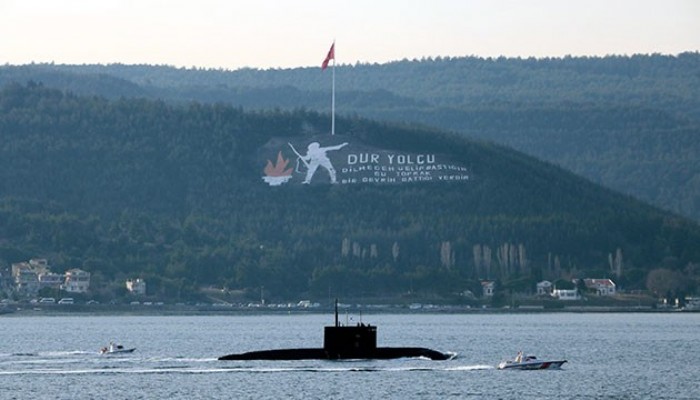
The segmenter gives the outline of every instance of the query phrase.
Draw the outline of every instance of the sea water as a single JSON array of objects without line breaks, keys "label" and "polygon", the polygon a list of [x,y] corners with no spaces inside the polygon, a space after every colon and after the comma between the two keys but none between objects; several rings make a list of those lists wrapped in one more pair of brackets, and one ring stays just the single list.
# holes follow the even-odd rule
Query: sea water
[{"label": "sea water", "polygon": [[[184,316],[0,316],[0,399],[350,399],[442,399],[446,398],[529,399],[700,399],[700,313],[570,313],[492,314],[469,313],[461,314],[364,314],[362,322],[378,326],[378,346],[416,346],[457,353],[449,362],[420,359],[334,361],[217,361],[218,356],[246,351],[296,347],[322,347],[324,326],[333,323],[333,315],[317,314]],[[522,371],[502,371],[495,368],[500,361],[513,357],[518,350],[543,358],[568,359],[562,370]],[[98,351],[111,340],[137,351],[121,356],[102,356]]]}]

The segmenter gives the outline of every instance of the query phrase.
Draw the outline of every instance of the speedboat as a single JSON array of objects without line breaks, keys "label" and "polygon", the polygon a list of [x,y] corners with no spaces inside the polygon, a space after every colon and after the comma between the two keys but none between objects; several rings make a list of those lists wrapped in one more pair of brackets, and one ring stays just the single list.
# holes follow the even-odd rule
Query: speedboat
[{"label": "speedboat", "polygon": [[505,369],[522,370],[558,369],[560,369],[563,364],[567,362],[567,360],[541,360],[531,355],[525,357],[524,358],[520,352],[516,358],[517,359],[504,361],[498,365],[498,369],[505,370]]},{"label": "speedboat", "polygon": [[100,353],[100,354],[105,355],[125,354],[134,352],[136,348],[125,348],[121,345],[117,345],[110,342],[109,346],[101,348]]}]

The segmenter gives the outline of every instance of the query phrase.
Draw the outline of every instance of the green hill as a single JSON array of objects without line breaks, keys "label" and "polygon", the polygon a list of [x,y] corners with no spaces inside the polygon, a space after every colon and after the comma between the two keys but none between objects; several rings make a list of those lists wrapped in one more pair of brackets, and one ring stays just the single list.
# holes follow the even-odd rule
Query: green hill
[{"label": "green hill", "polygon": [[[700,53],[684,53],[677,56],[652,55],[513,59],[506,58],[486,59],[470,57],[407,60],[385,64],[343,65],[337,68],[337,111],[343,115],[358,115],[372,119],[423,124],[502,144],[561,166],[595,182],[680,214],[700,221]],[[315,68],[262,70],[244,69],[235,71],[179,68],[143,65],[27,65],[0,67],[0,83],[14,81],[24,84],[31,80],[78,93],[116,98],[123,96],[149,97],[173,101],[221,102],[250,109],[309,109],[329,113],[330,75]]]},{"label": "green hill", "polygon": [[264,165],[255,156],[274,137],[298,139],[323,135],[329,127],[329,116],[310,111],[277,111],[249,112],[223,105],[173,105],[158,101],[82,97],[32,84],[6,86],[0,93],[0,260],[4,265],[40,256],[63,268],[83,267],[103,282],[135,276],[146,277],[161,296],[175,298],[199,285],[225,286],[232,289],[266,290],[272,299],[301,296],[401,294],[410,291],[445,295],[477,287],[479,278],[497,279],[505,286],[547,278],[614,275],[609,259],[620,249],[625,261],[619,282],[627,288],[643,288],[648,270],[661,267],[684,271],[690,280],[699,278],[687,266],[700,261],[700,226],[600,187],[552,165],[496,145],[470,140],[433,130],[374,122],[357,118],[338,118],[337,131],[347,140],[394,151],[442,154],[469,169],[470,179],[465,182],[420,182],[392,185],[306,185],[271,187],[260,180]]}]

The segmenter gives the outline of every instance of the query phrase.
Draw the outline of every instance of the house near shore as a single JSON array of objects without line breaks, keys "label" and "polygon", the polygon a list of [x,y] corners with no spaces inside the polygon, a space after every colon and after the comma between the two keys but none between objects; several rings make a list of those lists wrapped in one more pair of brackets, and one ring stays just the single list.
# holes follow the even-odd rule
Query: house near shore
[{"label": "house near shore", "polygon": [[484,296],[482,297],[489,298],[493,297],[495,290],[495,282],[493,281],[481,281],[483,295]]},{"label": "house near shore", "polygon": [[44,287],[51,287],[55,279],[55,274],[51,273],[49,264],[46,259],[30,259],[32,260],[12,264],[12,277],[14,281],[16,290],[20,293],[28,295],[35,295],[38,291]]},{"label": "house near shore", "polygon": [[538,296],[552,296],[553,286],[552,282],[545,280],[544,281],[538,282],[536,285],[536,291]]},{"label": "house near shore", "polygon": [[65,280],[63,285],[61,285],[61,289],[67,292],[74,293],[84,293],[88,291],[90,284],[90,273],[76,268],[66,271],[65,276]]},{"label": "house near shore", "polygon": [[616,284],[610,279],[593,279],[587,278],[583,280],[587,290],[595,293],[599,296],[614,296],[616,293]]},{"label": "house near shore", "polygon": [[577,289],[554,289],[551,295],[559,300],[568,301],[574,301],[582,299],[579,294]]},{"label": "house near shore", "polygon": [[52,272],[48,271],[38,275],[39,289],[47,288],[56,289],[60,289],[62,284],[63,284],[65,279],[65,275]]},{"label": "house near shore", "polygon": [[130,279],[126,281],[126,289],[131,293],[137,295],[146,295],[146,282],[141,279]]},{"label": "house near shore", "polygon": [[12,278],[17,292],[24,295],[32,296],[37,294],[42,289],[49,288],[74,293],[84,293],[88,291],[90,283],[90,273],[76,268],[68,270],[63,274],[55,273],[51,271],[51,267],[46,259],[31,259],[27,261],[12,264]]}]

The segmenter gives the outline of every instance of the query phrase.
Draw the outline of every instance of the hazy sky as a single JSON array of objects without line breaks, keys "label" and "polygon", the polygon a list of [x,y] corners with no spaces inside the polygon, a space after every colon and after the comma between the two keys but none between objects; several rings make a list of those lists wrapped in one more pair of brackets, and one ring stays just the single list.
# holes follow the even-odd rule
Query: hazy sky
[{"label": "hazy sky", "polygon": [[700,50],[700,1],[692,0],[287,0],[0,0],[0,64],[24,64],[32,62],[158,64],[234,69],[243,67],[278,68],[319,65],[335,38],[337,63],[378,62],[434,56],[513,56],[530,57],[651,53],[673,54]]}]

